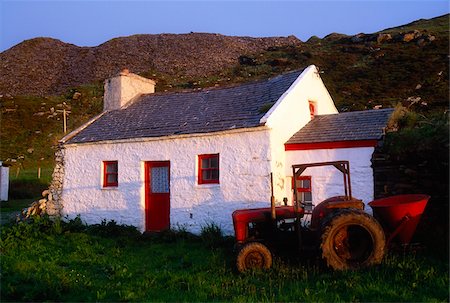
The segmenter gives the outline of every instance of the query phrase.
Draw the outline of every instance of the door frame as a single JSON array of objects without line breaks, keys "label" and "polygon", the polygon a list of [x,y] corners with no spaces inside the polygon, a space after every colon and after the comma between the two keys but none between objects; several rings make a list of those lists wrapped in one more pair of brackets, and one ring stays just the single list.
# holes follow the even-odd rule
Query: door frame
[{"label": "door frame", "polygon": [[[170,190],[170,180],[171,176],[170,167],[170,161],[168,160],[166,161],[144,161],[144,183],[145,189],[144,206],[144,230],[149,232],[153,232],[165,230],[170,228]],[[167,228],[160,230],[151,230],[147,228],[149,221],[149,211],[148,211],[150,204],[150,200],[149,196],[150,192],[150,185],[149,172],[152,167],[161,167],[163,166],[167,166],[169,170],[168,171],[169,192],[168,193],[169,197],[168,220]]]}]

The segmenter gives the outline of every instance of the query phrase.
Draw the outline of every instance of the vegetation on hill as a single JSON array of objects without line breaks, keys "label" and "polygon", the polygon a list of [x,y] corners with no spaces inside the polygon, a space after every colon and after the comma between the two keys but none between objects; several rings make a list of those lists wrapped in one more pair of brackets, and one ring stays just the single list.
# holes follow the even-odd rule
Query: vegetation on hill
[{"label": "vegetation on hill", "polygon": [[[311,38],[304,44],[292,37],[267,39],[231,37],[208,34],[136,36],[114,39],[98,47],[95,51],[105,57],[124,56],[129,59],[119,61],[144,76],[157,80],[156,91],[173,91],[232,85],[277,75],[289,70],[301,69],[311,64],[318,66],[323,80],[340,111],[346,111],[384,107],[394,107],[399,103],[428,120],[437,115],[447,118],[449,85],[448,47],[449,43],[449,14],[429,20],[422,20],[376,33],[351,36],[332,34],[323,39]],[[107,65],[115,60],[89,62],[89,69],[85,64],[93,49],[83,48],[73,51],[77,47],[46,38],[27,41],[0,54],[9,67],[22,64],[25,58],[32,60],[38,66],[30,65],[31,76],[28,72],[14,73],[6,68],[0,77],[0,83],[12,83],[12,87],[21,91],[20,86],[15,85],[18,79],[39,92],[48,92],[48,82],[55,91],[63,90],[65,94],[42,96],[4,94],[0,96],[1,106],[0,160],[11,166],[11,191],[13,199],[37,195],[49,183],[53,160],[54,147],[63,135],[63,109],[70,111],[67,122],[67,132],[73,130],[100,112],[102,107],[103,81],[90,82],[96,77],[106,77],[124,66]],[[154,47],[155,42],[168,59],[157,64],[148,64],[149,57],[140,56],[141,46]],[[190,59],[200,61],[202,69],[184,64],[181,58],[187,52],[202,54],[202,58]],[[407,125],[411,132],[420,132],[424,122]],[[64,54],[65,61],[59,63],[58,51]],[[68,63],[70,74],[61,74],[61,68],[66,69]],[[91,83],[66,88],[71,83]],[[172,44],[182,45],[183,52],[178,51]],[[216,43],[212,51],[207,48],[208,43]],[[35,179],[41,166],[41,180]],[[56,74],[60,77],[58,81],[53,81]],[[222,45],[221,53],[217,49],[218,45]],[[120,51],[126,50],[129,58]],[[448,146],[448,141],[442,146]]]},{"label": "vegetation on hill", "polygon": [[[448,109],[449,68],[448,64],[449,44],[449,14],[430,20],[421,20],[408,25],[372,34],[361,34],[351,37],[343,35],[330,35],[323,39],[311,39],[306,43],[297,43],[294,38],[252,39],[205,34],[177,35],[150,36],[133,36],[128,38],[138,44],[128,48],[135,70],[142,75],[157,80],[157,91],[170,91],[229,85],[273,76],[289,70],[298,69],[314,64],[320,68],[320,73],[340,112],[378,107],[393,107],[399,103],[421,113],[442,112]],[[65,107],[71,111],[68,120],[68,131],[72,130],[100,112],[103,92],[101,80],[88,84],[65,89],[63,95],[33,96],[4,94],[0,96],[1,106],[1,136],[0,159],[15,166],[36,167],[40,161],[50,165],[52,156],[51,148],[62,136],[63,125],[61,110]],[[228,58],[218,73],[213,67],[205,67],[215,71],[209,74],[201,71],[201,76],[185,71],[190,67],[178,68],[182,61],[177,60],[165,62],[164,68],[154,65],[150,68],[145,64],[140,67],[139,46],[144,41],[160,41],[162,46],[167,46],[171,43],[179,43],[192,48],[191,53],[201,49],[201,54],[207,51],[200,46],[194,49],[191,39],[196,43],[220,40],[224,47],[232,47],[234,59]],[[47,39],[27,41],[1,54],[9,60],[7,66],[24,61],[22,56],[43,57],[41,46],[50,56],[44,60],[51,60],[61,47],[76,47]],[[127,38],[118,38],[99,46],[105,54],[113,55],[116,49],[123,46]],[[100,63],[90,67],[105,70],[97,76],[105,77],[120,68],[115,66],[99,67],[107,63]],[[17,73],[2,73],[1,79],[18,82]],[[165,50],[170,58],[180,56],[172,46]],[[50,78],[57,67],[41,65]],[[45,84],[45,79],[33,79],[26,74],[28,84],[34,81]],[[92,81],[90,76],[77,75],[81,80],[74,83]],[[406,34],[417,31],[408,42],[403,41]],[[389,31],[391,39],[380,39],[379,35]],[[62,81],[57,90],[63,89],[71,77]],[[216,65],[210,61],[202,61],[202,66]],[[210,56],[223,59],[222,55],[211,52]],[[247,45],[239,54],[241,44]],[[40,92],[46,87],[39,87]]]}]

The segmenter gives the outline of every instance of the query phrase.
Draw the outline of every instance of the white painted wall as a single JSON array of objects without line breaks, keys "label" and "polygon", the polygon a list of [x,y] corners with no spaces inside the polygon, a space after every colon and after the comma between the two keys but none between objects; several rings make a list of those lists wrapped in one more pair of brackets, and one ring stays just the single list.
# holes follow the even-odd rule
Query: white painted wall
[{"label": "white painted wall", "polygon": [[117,76],[106,80],[104,84],[104,111],[119,109],[143,94],[155,93],[155,81],[128,72],[128,70],[124,70]]},{"label": "white painted wall", "polygon": [[9,167],[7,167],[3,166],[1,160],[0,163],[0,201],[6,201],[8,200],[9,182]]},{"label": "white painted wall", "polygon": [[261,120],[261,122],[266,122],[266,126],[271,129],[270,135],[271,157],[275,161],[272,161],[272,169],[274,176],[274,194],[277,202],[281,203],[284,197],[290,198],[290,191],[291,187],[290,180],[286,179],[286,167],[290,167],[291,164],[286,164],[286,153],[284,149],[284,145],[293,135],[310,121],[309,100],[315,103],[316,115],[333,114],[338,112],[331,97],[323,83],[315,66],[313,65],[304,70],[299,77],[265,116]]},{"label": "white painted wall", "polygon": [[[371,166],[371,158],[374,151],[374,147],[361,147],[357,148],[322,149],[312,150],[286,151],[286,168],[285,173],[289,178],[289,187],[292,181],[292,165],[310,163],[331,161],[348,160],[350,164],[352,195],[356,198],[361,199],[366,204],[374,199],[374,191],[373,170]],[[332,166],[320,167],[309,168],[301,175],[312,176],[312,188],[313,204],[316,205],[327,198],[344,194],[343,180],[342,173]],[[369,212],[371,211],[370,206],[364,209]],[[289,197],[289,201],[292,201],[292,191]]]},{"label": "white painted wall", "polygon": [[[62,199],[64,204],[63,215],[73,218],[79,214],[84,221],[90,224],[99,223],[104,219],[113,219],[120,224],[136,225],[142,232],[145,227],[144,161],[170,161],[170,183],[171,212],[170,216],[172,228],[185,227],[191,232],[199,233],[202,226],[212,222],[218,224],[226,234],[233,234],[231,214],[235,209],[242,208],[267,207],[270,201],[270,163],[269,132],[264,126],[244,132],[228,132],[186,137],[181,136],[170,139],[149,140],[132,142],[123,142],[71,145],[65,145],[65,165],[64,188]],[[220,184],[197,185],[197,155],[219,153],[220,161]],[[113,189],[102,189],[102,161],[118,160],[119,186]]]}]

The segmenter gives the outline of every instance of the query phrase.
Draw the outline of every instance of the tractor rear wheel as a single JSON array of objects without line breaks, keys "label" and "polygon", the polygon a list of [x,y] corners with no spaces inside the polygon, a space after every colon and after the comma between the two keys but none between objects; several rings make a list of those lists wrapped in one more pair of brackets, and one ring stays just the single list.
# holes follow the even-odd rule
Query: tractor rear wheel
[{"label": "tractor rear wheel", "polygon": [[243,246],[241,250],[239,251],[236,262],[236,265],[239,272],[244,272],[248,270],[255,269],[269,269],[272,265],[272,256],[270,250],[264,245],[258,242],[252,242]]},{"label": "tractor rear wheel", "polygon": [[336,270],[343,270],[360,268],[381,263],[385,253],[385,237],[384,232],[379,223],[371,216],[361,211],[345,209],[334,214],[330,219],[325,222],[321,239],[322,258],[327,262],[328,266]]}]

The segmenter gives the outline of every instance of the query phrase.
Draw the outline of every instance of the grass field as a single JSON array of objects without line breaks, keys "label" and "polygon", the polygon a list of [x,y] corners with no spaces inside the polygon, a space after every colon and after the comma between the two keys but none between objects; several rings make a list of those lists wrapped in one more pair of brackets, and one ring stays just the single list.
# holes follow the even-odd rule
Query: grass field
[{"label": "grass field", "polygon": [[86,227],[74,221],[68,223],[52,223],[42,219],[33,224],[23,223],[1,229],[1,302],[14,301],[237,301],[303,301],[326,302],[336,301],[355,302],[359,301],[400,302],[447,301],[449,296],[448,261],[433,256],[426,250],[415,253],[397,253],[388,255],[382,265],[365,270],[349,272],[334,272],[324,267],[319,260],[304,261],[296,259],[290,260],[275,258],[275,268],[266,272],[254,272],[243,275],[234,271],[233,240],[206,233],[198,237],[182,231],[164,233],[158,236],[142,236],[132,228],[118,226],[112,222]]}]

